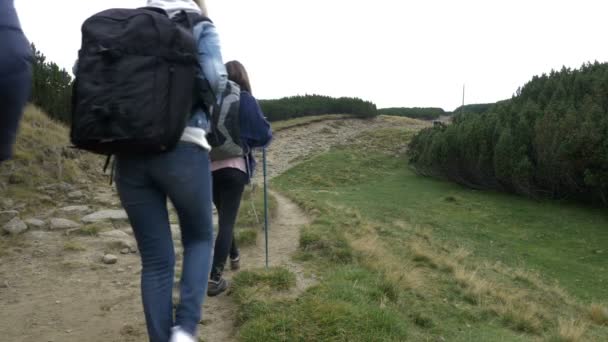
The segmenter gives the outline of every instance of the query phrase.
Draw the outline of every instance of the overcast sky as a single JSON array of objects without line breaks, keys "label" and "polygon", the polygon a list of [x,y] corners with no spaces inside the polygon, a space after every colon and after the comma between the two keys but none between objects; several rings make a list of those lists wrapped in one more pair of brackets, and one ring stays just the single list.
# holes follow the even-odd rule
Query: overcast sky
[{"label": "overcast sky", "polygon": [[[263,99],[313,93],[334,96],[354,96],[373,101],[380,107],[399,106],[432,106],[452,110],[462,102],[462,85],[466,84],[466,103],[492,102],[511,97],[515,90],[536,75],[566,66],[577,67],[587,61],[607,62],[608,0],[503,0],[367,0],[207,0],[210,16],[218,26],[225,61],[237,59],[244,63],[250,74],[254,95]],[[69,69],[77,55],[80,42],[80,25],[90,15],[110,7],[137,7],[145,4],[145,0],[14,0],[26,34],[49,59]]]}]

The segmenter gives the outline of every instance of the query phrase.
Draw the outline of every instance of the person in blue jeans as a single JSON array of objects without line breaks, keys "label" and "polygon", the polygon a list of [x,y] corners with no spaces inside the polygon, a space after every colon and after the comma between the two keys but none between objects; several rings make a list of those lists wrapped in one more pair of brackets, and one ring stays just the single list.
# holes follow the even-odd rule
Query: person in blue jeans
[{"label": "person in blue jeans", "polygon": [[[210,147],[205,137],[208,129],[208,120],[204,109],[196,108],[177,146],[173,151],[157,155],[125,156],[117,155],[116,182],[121,202],[127,213],[136,238],[142,261],[141,292],[150,342],[196,342],[197,326],[201,319],[202,306],[210,269],[213,239],[211,174],[209,156]],[[208,81],[214,94],[222,94],[226,86],[227,73],[221,57],[219,38],[215,26],[210,22],[205,21],[194,26],[194,34],[198,42],[199,57],[202,73],[199,77],[202,81]],[[183,265],[180,282],[180,300],[177,306],[174,319],[172,297],[175,257],[166,198],[171,200],[179,218],[183,248]],[[208,16],[203,1],[183,0],[148,0],[147,6],[161,8],[171,16],[183,11]]]},{"label": "person in blue jeans", "polygon": [[10,159],[13,153],[13,148],[24,107],[30,97],[32,78],[32,50],[23,32],[15,9],[13,0],[2,0],[0,4],[0,162]]}]

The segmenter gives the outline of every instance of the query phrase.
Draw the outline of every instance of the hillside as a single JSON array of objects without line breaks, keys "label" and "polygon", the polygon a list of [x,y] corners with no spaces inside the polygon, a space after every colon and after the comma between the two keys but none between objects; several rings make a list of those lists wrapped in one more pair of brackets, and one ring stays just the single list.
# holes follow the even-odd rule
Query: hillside
[{"label": "hillside", "polygon": [[14,159],[0,165],[0,197],[14,201],[27,200],[40,200],[40,188],[51,187],[63,187],[67,188],[66,184],[71,184],[69,188],[87,188],[103,181],[102,169],[103,165],[103,158],[86,153],[70,148],[68,129],[63,125],[54,121],[36,107],[31,105],[26,108],[16,143]]},{"label": "hillside", "polygon": [[416,130],[395,127],[367,132],[289,170],[274,181],[274,186],[292,198],[313,216],[312,223],[302,229],[298,258],[322,281],[295,300],[256,296],[252,299],[246,296],[263,285],[245,287],[247,291],[236,298],[245,314],[240,332],[244,341],[338,340],[355,341],[540,341],[554,342],[608,341],[607,281],[605,255],[608,242],[608,218],[605,211],[551,202],[539,202],[511,195],[471,190],[461,186],[417,175],[407,168],[405,148]]},{"label": "hillside", "polygon": [[[139,296],[139,258],[131,230],[107,175],[101,173],[104,158],[68,149],[67,128],[50,120],[36,108],[28,107],[18,143],[16,159],[1,166],[3,183],[0,222],[3,231],[0,237],[0,313],[5,318],[0,324],[4,339],[28,341],[118,341],[139,342],[145,339],[145,324]],[[282,123],[284,129],[277,133],[269,152],[269,175],[274,177],[302,162],[367,131],[380,129],[400,124],[423,127],[429,124],[408,119],[382,117],[370,120],[357,120],[339,116],[332,116],[324,121],[304,122]],[[268,276],[286,277],[294,288],[291,295],[298,295],[316,282],[316,278],[291,257],[298,247],[300,226],[308,224],[309,217],[301,209],[279,193],[272,193],[271,204],[270,265],[276,267]],[[262,207],[260,186],[253,186],[244,197],[239,218],[237,237],[242,242],[243,276],[264,265],[263,235],[260,231]],[[207,300],[201,335],[212,341],[234,341],[238,333],[238,308],[229,295]],[[171,210],[172,229],[177,252],[182,250],[175,212]],[[27,230],[18,229],[9,235],[4,227],[8,221],[22,222]],[[235,273],[228,272],[227,277],[232,278]]]},{"label": "hillside", "polygon": [[[604,341],[608,336],[608,314],[604,256],[608,237],[604,228],[608,219],[603,211],[553,203],[540,203],[508,195],[476,191],[415,175],[406,166],[407,144],[415,133],[431,124],[406,118],[380,116],[369,121],[331,115],[308,122],[297,121],[282,123],[267,154],[271,181],[270,269],[264,270],[264,234],[260,234],[261,196],[261,171],[242,203],[237,232],[242,245],[242,271],[226,273],[234,283],[230,294],[206,299],[199,337],[204,341],[369,340],[402,341]],[[41,182],[10,184],[12,191],[24,195],[6,207],[2,219],[16,212],[30,227],[24,232],[0,236],[0,313],[6,313],[0,327],[7,339],[29,341],[112,341],[139,342],[146,338],[139,293],[139,259],[132,234],[115,193],[101,174],[82,175],[49,187],[35,186]],[[67,141],[65,128],[32,116],[30,108],[26,125],[42,126],[58,139],[57,149]],[[176,216],[171,210],[172,233],[178,254],[182,251]],[[82,173],[81,162],[101,163],[98,157],[83,155],[71,160]],[[31,144],[20,147],[20,154],[36,154]],[[26,164],[21,156],[10,165],[21,168]],[[50,168],[39,179],[54,179]],[[24,141],[35,138],[27,133]]]}]

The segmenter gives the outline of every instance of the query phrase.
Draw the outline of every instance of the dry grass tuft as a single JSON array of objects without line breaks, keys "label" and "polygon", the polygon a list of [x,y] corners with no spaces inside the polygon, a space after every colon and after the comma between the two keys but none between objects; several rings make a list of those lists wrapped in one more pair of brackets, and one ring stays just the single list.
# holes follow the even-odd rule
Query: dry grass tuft
[{"label": "dry grass tuft", "polygon": [[451,254],[451,257],[456,261],[461,263],[462,262],[471,255],[471,252],[461,247],[462,248],[459,248]]},{"label": "dry grass tuft", "polygon": [[540,334],[543,330],[543,316],[540,309],[536,303],[532,302],[527,302],[517,301],[513,300],[503,304],[496,304],[491,306],[490,310],[503,319],[504,323],[517,331],[526,332],[524,333]]},{"label": "dry grass tuft", "polygon": [[[14,185],[10,190],[14,192],[20,189],[64,181],[69,182],[82,181],[86,179],[93,180],[101,180],[103,160],[104,158],[70,148],[69,131],[67,127],[60,123],[53,120],[38,108],[32,105],[28,105],[25,110],[15,145],[14,158],[0,166],[0,177],[7,179],[9,184]],[[18,193],[8,193],[14,197],[18,197]]]},{"label": "dry grass tuft", "polygon": [[579,320],[569,319],[564,319],[560,318],[558,321],[558,340],[562,342],[575,342],[582,341],[583,337],[587,330],[589,326],[586,322]]},{"label": "dry grass tuft", "polygon": [[589,317],[593,323],[600,325],[604,325],[608,326],[608,309],[605,307],[601,305],[595,303],[590,306],[589,311]]},{"label": "dry grass tuft", "polygon": [[463,266],[459,265],[454,269],[453,274],[454,278],[459,286],[464,289],[465,298],[470,302],[476,304],[484,304],[484,298],[490,295],[496,291],[495,286],[492,282],[486,280],[479,276],[478,277],[477,271],[469,271]]},{"label": "dry grass tuft", "polygon": [[64,244],[64,250],[70,252],[76,252],[85,251],[86,249],[86,247],[79,243],[75,241],[66,241]]},{"label": "dry grass tuft", "polygon": [[388,281],[403,289],[410,290],[415,290],[424,288],[426,284],[424,273],[413,265],[398,258],[389,252],[387,247],[382,243],[374,233],[369,232],[364,235],[352,240],[351,244],[354,250],[362,255],[362,262],[371,268],[381,271]]},{"label": "dry grass tuft", "polygon": [[438,268],[441,264],[441,260],[440,256],[434,253],[430,245],[426,244],[416,241],[411,241],[408,245],[410,251],[412,255],[412,260],[416,262],[428,264],[427,265],[432,268]]}]

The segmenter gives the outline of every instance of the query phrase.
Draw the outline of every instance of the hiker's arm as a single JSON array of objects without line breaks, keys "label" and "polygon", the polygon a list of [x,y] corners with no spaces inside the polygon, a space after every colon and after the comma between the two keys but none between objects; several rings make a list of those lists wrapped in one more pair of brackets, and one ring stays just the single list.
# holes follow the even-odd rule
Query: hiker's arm
[{"label": "hiker's arm", "polygon": [[240,104],[242,112],[247,114],[245,115],[241,115],[241,135],[246,144],[250,147],[266,147],[272,139],[272,132],[270,123],[266,119],[258,103],[253,96],[247,93],[243,92],[241,96],[241,102]]},{"label": "hiker's arm", "polygon": [[212,23],[204,22],[199,25],[203,25],[201,32],[198,38],[198,45],[199,61],[203,74],[199,76],[203,82],[206,80],[209,84],[212,91],[218,102],[225,89],[228,78],[227,72],[222,58],[219,37],[215,27]]}]

